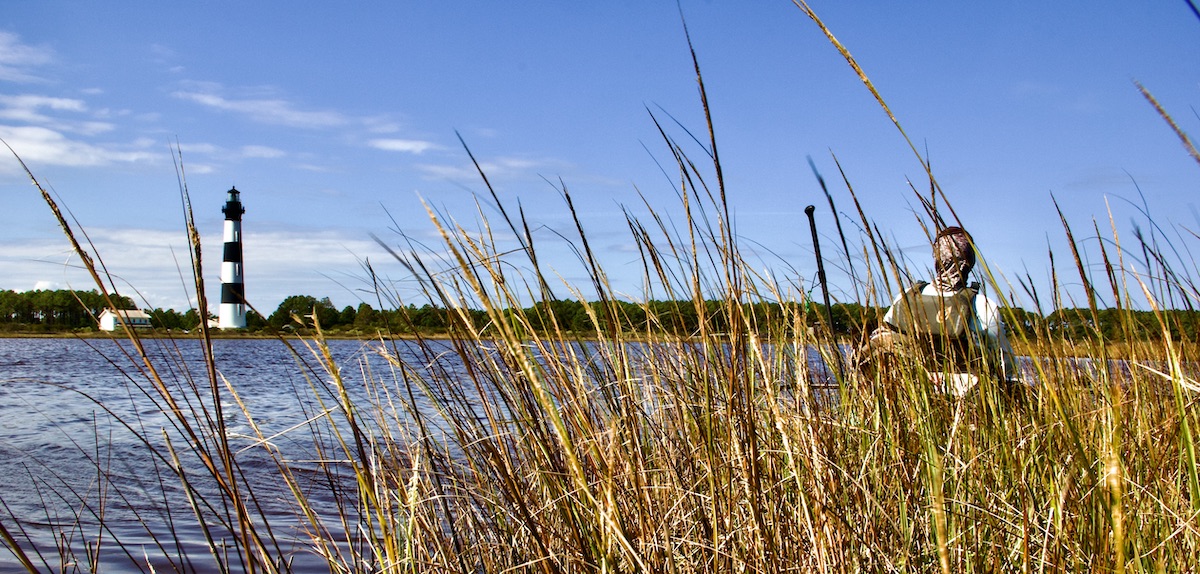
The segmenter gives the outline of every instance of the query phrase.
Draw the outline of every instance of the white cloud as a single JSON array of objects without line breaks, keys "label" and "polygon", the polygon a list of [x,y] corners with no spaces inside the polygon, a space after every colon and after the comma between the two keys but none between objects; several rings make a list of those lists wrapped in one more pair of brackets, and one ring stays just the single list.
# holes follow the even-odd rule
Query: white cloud
[{"label": "white cloud", "polygon": [[401,126],[391,119],[385,116],[363,118],[362,122],[369,133],[382,134],[387,134],[396,133],[401,131]]},{"label": "white cloud", "polygon": [[439,180],[461,180],[467,178],[478,178],[478,173],[473,166],[461,165],[431,164],[423,164],[414,166],[429,178]]},{"label": "white cloud", "polygon": [[[107,267],[119,292],[143,303],[137,294],[142,293],[148,300],[151,307],[166,307],[187,308],[187,297],[177,269],[184,265],[184,278],[189,278],[187,242],[185,233],[144,229],[87,228],[88,238],[96,250],[93,255]],[[96,286],[68,245],[66,239],[61,237],[24,240],[4,243],[0,267],[4,282],[3,287],[16,290],[37,289],[61,289],[94,290]],[[150,297],[151,292],[162,296]]]},{"label": "white cloud", "polygon": [[216,171],[214,166],[208,164],[188,163],[185,168],[186,172],[194,175],[214,173]]},{"label": "white cloud", "polygon": [[[328,269],[348,264],[356,264],[357,257],[377,253],[380,249],[368,236],[351,237],[337,231],[322,231],[298,230],[294,231],[272,231],[260,232],[248,231],[244,236],[244,250],[247,268],[253,267],[265,273],[286,275],[288,271],[303,268],[315,270]],[[214,241],[220,238],[214,235]]]},{"label": "white cloud", "polygon": [[310,172],[319,173],[330,173],[333,171],[330,167],[311,163],[301,163],[294,166],[297,169]]},{"label": "white cloud", "polygon": [[[52,130],[91,136],[112,131],[115,126],[111,123],[103,121],[87,120],[80,121],[50,117],[44,111],[60,112],[81,114],[89,112],[87,104],[80,99],[52,97],[34,94],[8,95],[0,94],[0,120],[36,125]],[[109,116],[107,109],[93,115],[97,117]]]},{"label": "white cloud", "polygon": [[[286,296],[302,294],[346,300],[346,283],[363,288],[355,277],[361,273],[360,258],[379,256],[381,248],[366,236],[357,237],[334,231],[289,231],[249,232],[244,235],[245,276],[248,298],[259,310],[269,315]],[[140,306],[187,309],[195,298],[192,284],[188,241],[182,227],[178,231],[138,228],[88,227],[87,234],[121,294],[135,298]],[[70,249],[65,239],[52,237],[3,243],[0,247],[0,289],[95,289],[94,284]],[[222,232],[218,228],[202,234],[206,288],[214,311],[219,300],[212,298],[219,291]]]},{"label": "white cloud", "polygon": [[[502,158],[480,162],[479,166],[490,179],[515,178],[525,176],[540,169],[550,169],[554,167],[551,162],[512,157]],[[423,164],[415,166],[429,178],[451,180],[478,179],[479,173],[473,164],[448,165],[442,164]]]},{"label": "white cloud", "polygon": [[33,75],[28,69],[50,63],[53,58],[53,53],[49,48],[30,46],[21,42],[19,36],[13,33],[0,31],[0,81],[7,81],[21,83],[31,83],[44,81],[40,77]]},{"label": "white cloud", "polygon": [[218,110],[242,114],[256,122],[304,128],[326,128],[343,126],[349,122],[341,113],[329,111],[308,111],[297,109],[291,103],[281,99],[230,99],[212,93],[202,92],[177,91],[172,96]]},{"label": "white cloud", "polygon": [[46,109],[55,111],[84,112],[88,109],[82,100],[63,98],[58,98],[28,94],[22,95],[0,95],[0,119],[17,122],[32,124],[53,124],[62,128],[60,124],[42,112]]},{"label": "white cloud", "polygon": [[[0,126],[0,138],[4,139],[22,159],[28,162],[38,162],[48,165],[72,166],[74,167],[107,165],[117,163],[131,163],[156,160],[164,154],[145,151],[137,147],[102,146],[69,139],[59,132],[48,128],[29,126]],[[13,167],[6,162],[0,165]]]},{"label": "white cloud", "polygon": [[[380,265],[381,272],[394,271],[386,262],[392,261],[380,246],[363,233],[328,230],[294,230],[248,231],[244,236],[245,278],[247,297],[260,312],[270,314],[287,296],[303,294],[333,299],[338,307],[357,304],[355,298],[362,297],[375,302],[363,293],[371,288],[361,262],[368,258]],[[87,229],[88,236],[121,294],[132,297],[143,307],[158,307],[185,310],[194,304],[195,299],[191,276],[188,241],[183,231],[135,228],[94,227]],[[0,242],[0,289],[26,290],[35,288],[92,290],[96,287],[63,237]],[[215,311],[218,301],[222,234],[219,228],[202,230],[204,277],[211,310]]]},{"label": "white cloud", "polygon": [[178,148],[181,152],[188,153],[211,154],[218,152],[219,148],[213,144],[203,143],[190,143],[178,142]]},{"label": "white cloud", "polygon": [[241,153],[243,157],[250,158],[278,158],[283,157],[287,154],[284,151],[271,147],[259,145],[248,145],[242,147]]},{"label": "white cloud", "polygon": [[115,128],[114,124],[106,122],[88,121],[77,124],[75,131],[83,135],[96,135],[113,131]]},{"label": "white cloud", "polygon": [[[270,314],[286,296],[301,294],[345,300],[347,283],[354,289],[365,287],[364,273],[360,261],[368,257],[374,259],[380,257],[381,248],[366,236],[350,235],[337,231],[288,230],[288,231],[245,232],[244,239],[245,275],[247,298],[261,312]],[[220,241],[220,235],[215,233],[212,238],[205,237],[205,241]],[[220,271],[210,263],[210,277]],[[219,279],[209,279],[213,286],[219,285]]]},{"label": "white cloud", "polygon": [[82,100],[67,98],[59,98],[28,94],[20,95],[0,95],[0,104],[12,108],[31,110],[44,107],[56,110],[66,110],[82,112],[87,110],[86,104]]},{"label": "white cloud", "polygon": [[[361,258],[384,259],[383,250],[364,234],[304,229],[279,229],[266,232],[248,231],[245,235],[246,295],[259,311],[270,314],[288,295],[305,294],[334,299],[339,307],[349,304],[356,305],[352,291],[369,288],[360,264]],[[160,307],[184,310],[194,304],[191,264],[185,231],[137,228],[88,227],[88,236],[113,278],[119,292],[138,301],[139,306]],[[0,242],[0,289],[19,291],[35,288],[60,289],[71,288],[89,291],[96,288],[63,238]],[[212,312],[216,311],[221,285],[221,227],[203,232],[204,280]]]},{"label": "white cloud", "polygon": [[419,154],[431,149],[435,149],[438,147],[435,143],[420,140],[398,139],[377,139],[367,142],[371,147],[386,151],[395,151],[408,153]]}]

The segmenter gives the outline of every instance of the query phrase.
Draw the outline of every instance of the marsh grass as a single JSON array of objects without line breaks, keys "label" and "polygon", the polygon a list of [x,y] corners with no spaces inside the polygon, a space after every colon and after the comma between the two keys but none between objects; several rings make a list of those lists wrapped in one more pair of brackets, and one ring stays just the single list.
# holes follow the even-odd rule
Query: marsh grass
[{"label": "marsh grass", "polygon": [[[762,274],[742,258],[721,172],[712,118],[699,162],[658,123],[677,176],[675,218],[650,205],[648,217],[625,216],[644,271],[643,329],[621,331],[622,297],[610,284],[565,186],[559,192],[575,226],[574,237],[563,237],[589,275],[585,286],[558,280],[522,212],[490,193],[500,216],[489,220],[481,207],[469,229],[442,212],[428,211],[442,242],[435,248],[379,241],[421,282],[424,300],[455,311],[447,339],[379,340],[369,348],[387,364],[337,361],[320,332],[292,347],[316,397],[306,426],[268,431],[238,394],[238,382],[222,379],[205,329],[205,372],[163,375],[131,330],[129,364],[141,390],[170,415],[166,432],[121,420],[154,458],[153,480],[173,483],[168,524],[147,533],[158,545],[143,555],[128,548],[121,558],[143,571],[276,572],[300,567],[289,528],[298,524],[305,552],[330,571],[543,572],[1172,571],[1200,563],[1200,470],[1196,456],[1196,341],[1173,339],[1169,315],[1155,307],[1164,336],[1152,344],[1112,340],[1094,332],[1070,340],[1042,328],[1016,343],[1029,357],[1026,389],[987,379],[962,400],[936,393],[915,370],[900,364],[888,381],[832,375],[848,341],[834,340],[819,306],[811,305],[804,290]],[[1069,222],[1062,220],[1093,315],[1100,312],[1094,290],[1106,287],[1119,303],[1141,297],[1192,310],[1197,300],[1191,273],[1164,264],[1178,259],[1151,236],[1125,248],[1113,228],[1098,282],[1081,263]],[[93,549],[103,544],[127,549],[103,526],[108,497],[66,492],[79,497],[80,527],[57,548],[34,547],[19,516],[0,521],[5,546],[27,571],[104,570]],[[842,236],[845,257],[860,257],[852,279],[868,307],[882,305],[909,275],[841,175],[860,218],[863,243],[852,249]],[[277,433],[310,434],[317,464],[305,468],[273,446]],[[685,336],[670,335],[672,316],[656,314],[655,299],[682,301],[694,308],[697,327]],[[595,331],[572,331],[553,312],[556,294],[583,302]],[[113,291],[51,197],[42,193],[103,292]],[[188,554],[173,541],[176,521],[199,525],[207,555]],[[225,416],[234,407],[256,435],[251,452],[230,443]],[[761,331],[750,302],[789,302],[786,318]],[[181,181],[200,305],[204,309],[200,246]],[[99,492],[123,492],[100,454],[95,455]],[[290,516],[265,511],[262,496],[277,496],[280,487],[290,495]],[[269,481],[252,478],[243,466],[252,454],[273,463]],[[917,223],[932,229],[951,208],[942,196]],[[991,294],[1013,290],[983,265]],[[533,301],[547,304],[537,324],[519,310]],[[359,368],[364,388],[350,388],[345,368]],[[482,324],[463,311],[470,306],[487,312]],[[1065,308],[1055,286],[1053,310]]]}]

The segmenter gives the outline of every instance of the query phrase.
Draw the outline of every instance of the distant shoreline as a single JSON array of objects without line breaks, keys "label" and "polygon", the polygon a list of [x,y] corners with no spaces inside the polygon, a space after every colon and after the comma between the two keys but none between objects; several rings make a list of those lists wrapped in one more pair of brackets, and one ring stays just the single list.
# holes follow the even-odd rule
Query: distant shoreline
[{"label": "distant shoreline", "polygon": [[[1017,356],[1031,356],[1034,350],[1045,351],[1047,343],[1054,347],[1056,356],[1085,357],[1095,356],[1096,348],[1084,343],[1061,340],[1051,342],[1010,339],[1011,343]],[[39,339],[100,339],[127,340],[127,336],[122,331],[54,332],[14,332],[0,332],[0,339],[34,338]],[[209,333],[212,340],[259,340],[276,339],[297,340],[316,337],[314,332],[277,334],[258,332],[225,331],[216,328]],[[434,340],[447,340],[452,338],[449,333],[397,334],[385,337],[377,335],[334,333],[325,332],[323,338],[327,340],[379,340],[400,341],[421,339]],[[1104,344],[1112,358],[1133,357],[1147,357],[1148,348],[1153,348],[1153,342],[1147,341],[1129,342],[1109,341]],[[180,332],[167,332],[147,330],[137,332],[140,339],[200,340],[200,331]],[[626,334],[624,340],[632,342],[646,339],[633,334]],[[580,336],[571,338],[583,341],[596,341],[596,336]],[[842,340],[842,344],[853,344]]]}]

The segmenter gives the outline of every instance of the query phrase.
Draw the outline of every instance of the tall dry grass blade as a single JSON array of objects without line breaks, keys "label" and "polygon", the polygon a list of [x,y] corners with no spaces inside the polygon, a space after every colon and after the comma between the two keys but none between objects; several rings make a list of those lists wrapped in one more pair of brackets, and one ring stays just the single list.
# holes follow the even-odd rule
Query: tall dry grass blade
[{"label": "tall dry grass blade", "polygon": [[[830,42],[838,51],[850,66],[863,84],[869,91],[897,129],[924,169],[932,187],[945,199],[944,193],[936,181],[930,164],[918,150],[903,128],[878,90],[849,51],[834,35],[805,0],[793,0],[793,4],[799,8],[815,23]],[[947,208],[951,213],[956,221],[960,219],[946,200]]]},{"label": "tall dry grass blade", "polygon": [[[713,169],[716,176],[720,210],[717,225],[721,234],[718,250],[722,264],[721,270],[724,277],[725,311],[727,324],[733,326],[744,325],[745,319],[742,313],[743,278],[739,270],[741,264],[733,228],[734,222],[730,212],[723,171],[718,152],[713,116],[698,59],[685,22],[682,22],[696,76],[707,128]],[[748,438],[745,445],[749,464],[740,466],[748,487],[755,493],[761,490],[758,462],[758,443],[755,419],[749,415],[748,397],[750,389],[734,389],[735,384],[747,367],[743,350],[746,340],[742,330],[735,328],[729,333],[730,347],[735,350],[725,360],[727,379],[729,383],[728,397],[733,400],[731,405],[735,410],[735,421],[742,425],[742,430]],[[762,508],[757,504],[750,504],[750,510],[756,532],[761,544],[766,536]],[[699,303],[702,294],[698,292],[694,295]],[[740,446],[735,439],[734,446]]]},{"label": "tall dry grass blade", "polygon": [[[204,414],[216,423],[215,438],[218,444],[216,456],[222,467],[217,478],[228,491],[236,515],[240,540],[248,544],[248,550],[253,553],[257,551],[251,541],[258,541],[258,536],[254,529],[253,522],[244,504],[235,464],[233,451],[229,444],[221,391],[217,376],[215,358],[212,348],[212,340],[207,318],[202,316],[199,324],[209,390],[214,406],[212,412]],[[178,146],[172,157],[176,164],[181,200],[189,243],[198,309],[208,310],[203,272],[200,234],[195,224],[182,158],[182,151]],[[244,564],[252,574],[258,569],[253,558]]]},{"label": "tall dry grass blade", "polygon": [[1152,94],[1140,82],[1134,81],[1135,85],[1146,100],[1154,107],[1156,111],[1164,120],[1180,140],[1185,149],[1193,159],[1200,163],[1200,150],[1198,150],[1187,134],[1183,131]]},{"label": "tall dry grass blade", "polygon": [[1183,472],[1188,488],[1189,498],[1193,512],[1200,514],[1200,458],[1197,454],[1197,447],[1191,420],[1195,410],[1188,407],[1191,402],[1184,398],[1183,393],[1186,386],[1178,354],[1175,350],[1170,330],[1161,310],[1146,285],[1139,279],[1138,281],[1160,325],[1168,354],[1167,358],[1170,371],[1174,401],[1180,426],[1180,448],[1183,454]]},{"label": "tall dry grass blade", "polygon": [[[102,278],[90,253],[82,247],[77,238],[72,227],[60,209],[58,204],[44,188],[24,161],[9,144],[6,140],[0,139],[16,160],[48,206],[72,247],[72,251],[80,258],[83,267],[89,274],[110,308],[116,309],[110,291],[110,286]],[[141,357],[145,361],[145,353],[135,335],[133,329],[125,328]],[[127,320],[118,312],[117,319],[123,327],[128,327]],[[152,369],[151,365],[146,367]]]},{"label": "tall dry grass blade", "polygon": [[823,177],[820,173],[811,157],[807,157],[807,161],[828,203],[843,249],[843,253],[849,268],[849,272],[854,291],[856,301],[862,300],[858,290],[861,282],[855,272],[853,262],[854,258],[850,252],[845,234],[842,228],[841,221],[832,195],[829,191],[825,181]]},{"label": "tall dry grass blade", "polygon": [[[0,521],[0,537],[4,541],[6,549],[13,554],[25,571],[31,574],[35,574],[39,571],[17,540],[2,521]],[[3,504],[6,512],[11,515],[12,513],[9,507],[0,500],[0,504]],[[27,539],[30,537],[27,534],[23,536]]]},{"label": "tall dry grass blade", "polygon": [[713,118],[698,58],[688,30],[686,22],[683,18],[681,9],[681,23],[693,65],[705,120],[709,136],[709,150],[717,181],[722,216],[720,220],[732,244],[732,230],[725,226],[731,225],[730,213],[724,178],[718,151]]},{"label": "tall dry grass blade", "polygon": [[1052,197],[1056,209],[1065,233],[1068,245],[1071,251],[1077,271],[1083,286],[1087,300],[1089,310],[1093,320],[1092,324],[1098,327],[1100,323],[1098,315],[1098,306],[1094,287],[1083,261],[1069,224],[1056,200]]},{"label": "tall dry grass blade", "polygon": [[[211,537],[209,543],[214,559],[218,561],[229,559],[229,550],[246,572],[274,571],[274,566],[269,556],[268,545],[254,525],[253,513],[240,492],[240,474],[228,444],[226,432],[209,432],[197,427],[197,423],[207,421],[223,431],[221,408],[217,408],[215,414],[205,411],[198,412],[180,402],[159,373],[157,365],[152,361],[136,331],[130,327],[118,312],[117,317],[125,327],[125,332],[137,358],[129,357],[145,376],[170,415],[171,424],[185,439],[191,453],[196,456],[209,475],[216,483],[221,499],[220,512],[229,512],[224,517],[236,542],[220,553],[216,552]],[[117,309],[103,279],[111,276],[101,261],[95,260],[77,239],[74,230],[55,201],[44,188],[21,158],[9,147],[55,217],[76,254],[111,308]],[[189,225],[189,234],[198,252],[198,236],[193,225]],[[219,402],[219,390],[214,382],[211,386],[213,398]],[[215,370],[210,368],[210,381],[215,381]],[[216,441],[215,447],[209,443],[209,438]],[[202,522],[206,520],[197,514],[197,519]],[[248,499],[253,503],[254,499],[252,493]],[[199,509],[204,505],[198,504],[193,507]],[[129,353],[121,346],[121,353]]]},{"label": "tall dry grass blade", "polygon": [[[872,226],[846,173],[836,155],[830,154],[833,160],[856,208],[862,226],[861,230],[866,236],[864,248],[864,253],[868,248],[874,253],[876,262],[881,271],[888,268],[884,265],[877,236],[871,230]],[[869,274],[865,279],[856,278],[855,283],[865,283],[867,290],[874,289],[874,277]],[[882,293],[891,292],[889,276],[885,271],[877,275],[884,281]],[[864,259],[867,263],[868,274],[871,270],[869,256],[865,255]],[[867,303],[876,303],[869,295],[863,302]]]}]

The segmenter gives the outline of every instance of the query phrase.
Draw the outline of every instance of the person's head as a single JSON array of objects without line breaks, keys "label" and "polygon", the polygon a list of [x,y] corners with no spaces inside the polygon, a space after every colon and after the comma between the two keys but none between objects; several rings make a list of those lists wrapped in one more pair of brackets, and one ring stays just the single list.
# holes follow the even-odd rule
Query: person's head
[{"label": "person's head", "polygon": [[936,275],[935,282],[942,289],[957,289],[965,286],[971,271],[975,263],[975,255],[971,239],[968,233],[960,227],[951,226],[941,230],[936,236],[933,243],[933,255]]}]

